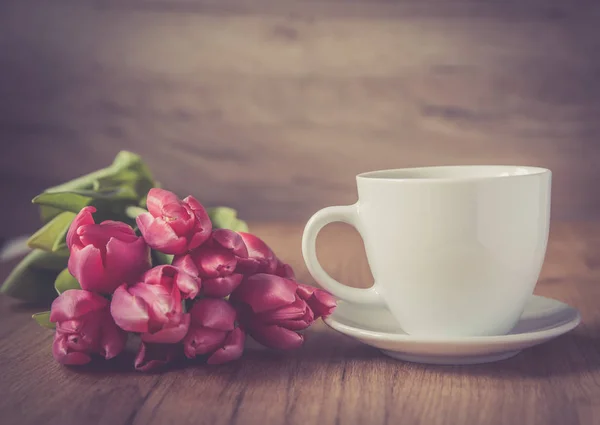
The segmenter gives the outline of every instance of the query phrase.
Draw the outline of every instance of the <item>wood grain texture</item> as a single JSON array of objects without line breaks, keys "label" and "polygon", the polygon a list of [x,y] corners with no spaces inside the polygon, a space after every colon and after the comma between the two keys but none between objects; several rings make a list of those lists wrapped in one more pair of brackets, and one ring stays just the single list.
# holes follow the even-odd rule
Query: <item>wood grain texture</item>
[{"label": "wood grain texture", "polygon": [[[24,205],[42,189],[109,163],[120,148],[141,152],[164,185],[183,194],[193,193],[207,204],[227,204],[238,208],[250,220],[306,220],[316,208],[355,201],[354,174],[372,169],[441,164],[505,163],[547,166],[554,171],[553,209],[556,218],[600,217],[600,193],[594,187],[600,176],[599,76],[600,64],[600,5],[591,1],[484,1],[250,0],[55,0],[4,0],[0,6],[0,144],[0,196]],[[11,221],[10,234],[31,231],[25,223],[34,221],[34,210],[20,217],[16,210],[2,209],[2,222]]]},{"label": "wood grain texture", "polygon": [[[51,332],[38,327],[29,317],[35,308],[0,298],[0,415],[3,424],[36,425],[122,424],[161,425],[166,423],[187,424],[263,424],[267,425],[292,424],[399,424],[458,425],[471,424],[512,425],[519,423],[534,425],[592,425],[600,422],[600,314],[597,301],[600,296],[600,222],[556,223],[552,227],[547,259],[536,292],[568,303],[581,311],[584,321],[572,332],[540,346],[525,350],[514,358],[493,364],[466,366],[427,366],[396,361],[383,356],[378,351],[337,333],[320,323],[309,329],[305,346],[296,352],[282,353],[263,350],[249,344],[245,356],[237,363],[216,367],[189,365],[161,374],[140,374],[131,370],[132,355],[126,354],[112,361],[77,369],[61,367],[50,356]],[[371,279],[359,236],[347,226],[333,225],[325,229],[318,243],[319,255],[326,269],[336,278],[353,286],[368,286]],[[255,224],[251,228],[269,243],[279,255],[293,265],[302,281],[311,282],[301,258],[300,241],[302,226],[287,224]]]}]

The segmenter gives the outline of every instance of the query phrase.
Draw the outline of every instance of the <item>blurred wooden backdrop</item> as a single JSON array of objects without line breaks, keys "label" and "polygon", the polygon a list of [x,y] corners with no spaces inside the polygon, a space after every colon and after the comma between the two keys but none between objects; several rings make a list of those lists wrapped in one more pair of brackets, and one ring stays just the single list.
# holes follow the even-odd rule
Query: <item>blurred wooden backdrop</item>
[{"label": "blurred wooden backdrop", "polygon": [[1,0],[0,5],[0,182],[2,236],[10,236],[33,230],[37,214],[28,201],[42,189],[109,163],[118,150],[130,149],[143,155],[164,185],[183,194],[192,193],[208,205],[225,204],[238,208],[245,219],[256,220],[306,220],[318,207],[355,201],[354,174],[371,169],[424,165],[488,163],[542,165],[554,170],[553,215],[560,219],[600,218],[600,9],[594,1],[268,0],[52,0]]}]

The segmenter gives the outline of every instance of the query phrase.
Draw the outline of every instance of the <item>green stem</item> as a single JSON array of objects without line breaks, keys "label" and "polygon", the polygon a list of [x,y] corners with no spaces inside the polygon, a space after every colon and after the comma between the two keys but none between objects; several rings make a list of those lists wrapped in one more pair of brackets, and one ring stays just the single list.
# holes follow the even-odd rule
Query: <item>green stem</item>
[{"label": "green stem", "polygon": [[73,190],[83,189],[92,187],[94,181],[112,175],[115,171],[113,167],[109,165],[109,167],[99,170],[90,173],[79,177],[65,183],[46,189],[46,192],[59,192]]}]

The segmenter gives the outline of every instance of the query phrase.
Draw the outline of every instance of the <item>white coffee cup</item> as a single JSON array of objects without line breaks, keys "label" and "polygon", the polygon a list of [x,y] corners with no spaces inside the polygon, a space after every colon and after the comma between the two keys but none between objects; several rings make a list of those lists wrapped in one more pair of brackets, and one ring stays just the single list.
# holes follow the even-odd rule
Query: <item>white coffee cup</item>
[{"label": "white coffee cup", "polygon": [[[545,256],[549,232],[551,187],[551,171],[543,168],[518,166],[442,166],[376,171],[357,175],[358,201],[355,205],[327,207],[317,212],[308,222],[304,231],[302,246],[304,258],[309,271],[317,283],[342,300],[359,304],[386,305],[405,332],[412,335],[441,336],[477,336],[506,334],[515,326],[537,282]],[[374,279],[374,286],[366,289],[348,287],[331,278],[317,261],[316,240],[319,231],[326,225],[338,221],[355,226],[362,237],[367,257]]]}]

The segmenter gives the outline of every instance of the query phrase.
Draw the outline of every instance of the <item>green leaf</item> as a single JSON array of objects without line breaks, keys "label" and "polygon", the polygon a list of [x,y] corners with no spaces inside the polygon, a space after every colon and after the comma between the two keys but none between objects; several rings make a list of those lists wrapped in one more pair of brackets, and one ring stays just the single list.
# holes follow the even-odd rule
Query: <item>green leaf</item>
[{"label": "green leaf", "polygon": [[108,176],[103,177],[98,179],[93,182],[93,191],[100,191],[108,189],[112,189],[127,185],[128,186],[133,187],[140,177],[135,171],[125,169],[115,174]]},{"label": "green leaf", "polygon": [[39,325],[45,328],[51,329],[55,329],[55,324],[51,322],[50,321],[50,311],[45,311],[47,312],[42,312],[33,314],[32,317]]},{"label": "green leaf", "polygon": [[174,256],[173,255],[165,254],[159,251],[153,250],[151,252],[152,264],[153,266],[164,265],[170,265],[172,262]]},{"label": "green leaf", "polygon": [[[143,194],[152,187],[153,179],[150,171],[139,155],[128,151],[122,151],[118,153],[110,166],[92,172],[56,186],[47,189],[45,192],[67,192],[75,190],[81,190],[85,189],[90,190],[94,188],[98,181],[109,178],[115,178],[115,176],[125,171],[129,170],[137,175],[137,181],[143,182],[142,186],[148,186],[145,192],[140,192]],[[136,183],[136,190],[139,189]]]},{"label": "green leaf", "polygon": [[134,153],[129,151],[123,150],[118,153],[113,160],[112,167],[119,170],[130,168],[134,168],[144,163],[143,162],[140,155]]},{"label": "green leaf", "polygon": [[40,216],[42,223],[46,224],[47,223],[58,215],[62,212],[62,210],[57,208],[43,205],[41,205],[40,208]]},{"label": "green leaf", "polygon": [[2,285],[0,292],[8,296],[19,299],[29,301],[52,300],[56,295],[53,284],[59,272],[65,268],[67,264],[68,258],[56,254],[36,249],[30,252],[12,271]]},{"label": "green leaf", "polygon": [[52,247],[52,252],[56,253],[60,255],[69,256],[69,250],[68,246],[66,242],[66,235],[68,232],[68,228],[66,228],[63,234],[58,237]]},{"label": "green leaf", "polygon": [[[57,273],[66,267],[68,262],[68,255],[62,255],[61,253],[47,252],[35,249],[28,255],[32,255],[32,259],[30,263],[31,267],[38,270],[44,270],[51,271]],[[26,256],[23,261],[28,258]]]},{"label": "green leaf", "polygon": [[231,208],[227,207],[214,207],[207,210],[209,216],[212,222],[214,228],[218,228],[229,229],[234,231],[243,232],[248,232],[248,227],[246,222],[237,218],[237,211]]},{"label": "green leaf", "polygon": [[54,248],[61,243],[66,247],[66,234],[72,221],[76,215],[74,212],[64,211],[55,217],[36,232],[30,237],[27,243],[29,247],[49,251],[59,252],[60,250]]},{"label": "green leaf", "polygon": [[134,187],[139,197],[145,196],[150,189],[156,185],[152,175],[148,166],[143,162],[142,158],[138,155],[128,151],[120,151],[113,162],[113,167],[121,171],[132,171],[137,176]]},{"label": "green leaf", "polygon": [[55,289],[59,295],[67,290],[72,289],[81,289],[79,282],[72,276],[67,268],[60,272],[56,278],[54,285]]},{"label": "green leaf", "polygon": [[35,204],[43,205],[77,213],[86,206],[98,203],[100,204],[118,201],[128,200],[133,202],[137,202],[137,193],[130,187],[124,186],[116,189],[100,191],[86,190],[77,190],[62,192],[45,192],[35,197],[32,202]]},{"label": "green leaf", "polygon": [[91,203],[92,198],[72,192],[45,192],[33,198],[32,203],[40,205],[48,206],[72,212],[77,213],[83,208]]},{"label": "green leaf", "polygon": [[123,188],[125,187],[135,193],[135,200],[133,203],[139,204],[143,198],[144,199],[148,191],[153,187],[155,183],[152,178],[145,175],[145,172],[142,171],[142,175],[138,170],[125,169],[114,175],[110,176],[94,181],[93,189],[97,191],[108,190],[113,190],[116,188]]}]

